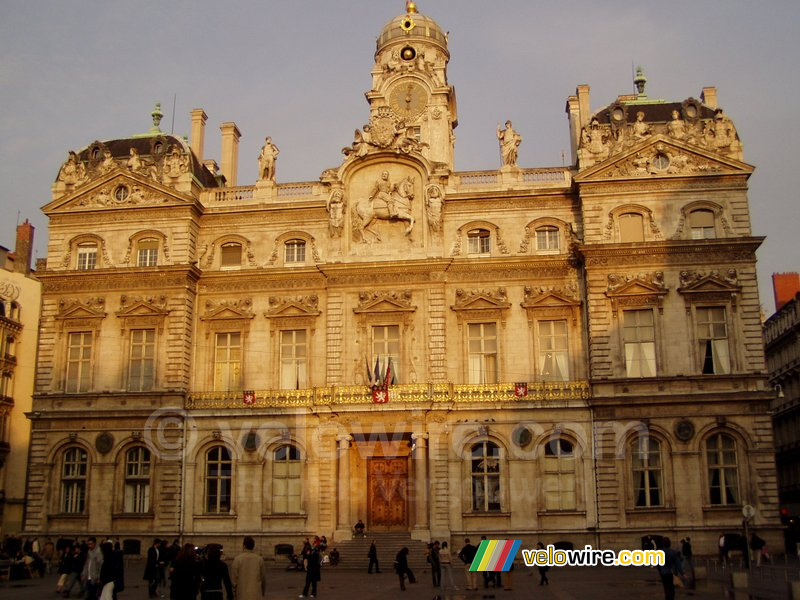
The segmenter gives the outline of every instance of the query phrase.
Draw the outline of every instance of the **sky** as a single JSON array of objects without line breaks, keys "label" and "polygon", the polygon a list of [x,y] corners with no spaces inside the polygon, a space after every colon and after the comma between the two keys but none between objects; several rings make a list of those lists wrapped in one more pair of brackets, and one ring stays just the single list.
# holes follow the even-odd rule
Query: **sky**
[{"label": "sky", "polygon": [[[323,170],[341,164],[341,148],[352,143],[354,129],[369,121],[365,93],[370,87],[376,37],[389,19],[405,12],[405,0],[232,0],[228,1],[2,0],[3,17],[0,21],[0,175],[0,244],[13,249],[15,223],[28,219],[36,226],[35,256],[46,256],[47,219],[39,209],[51,200],[50,188],[69,150],[79,150],[95,140],[117,139],[149,130],[154,102],[160,101],[165,115],[160,129],[182,136],[190,133],[190,110],[202,107],[208,116],[204,154],[219,161],[219,123],[234,120],[241,132],[238,185],[255,183],[259,149],[268,134],[281,150],[276,166],[277,182],[316,181]],[[698,98],[703,87],[717,86],[719,104],[734,123],[744,146],[744,161],[757,167],[749,183],[753,234],[767,238],[757,253],[761,298],[766,315],[773,313],[771,273],[800,270],[800,250],[796,147],[800,139],[800,77],[794,63],[800,52],[800,1],[692,0],[627,2],[587,0],[536,2],[529,0],[419,0],[419,12],[436,20],[449,35],[448,79],[457,91],[459,125],[456,131],[456,171],[496,169],[500,164],[495,128],[509,118],[524,139],[518,154],[522,168],[560,166],[570,152],[565,102],[579,84],[589,84],[593,112],[632,90],[632,68],[641,64],[648,79],[647,95],[671,101]]]}]

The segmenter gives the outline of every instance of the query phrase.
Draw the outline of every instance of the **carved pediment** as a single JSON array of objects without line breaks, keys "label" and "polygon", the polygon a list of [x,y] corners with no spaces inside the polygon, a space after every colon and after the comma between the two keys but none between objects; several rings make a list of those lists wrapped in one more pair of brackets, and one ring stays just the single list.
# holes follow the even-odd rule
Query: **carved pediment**
[{"label": "carved pediment", "polygon": [[566,289],[558,288],[547,288],[526,286],[524,292],[524,300],[521,306],[525,308],[544,308],[567,307],[580,306],[580,301],[577,297],[577,289],[573,286]]},{"label": "carved pediment", "polygon": [[749,174],[753,172],[753,167],[743,162],[714,153],[670,138],[659,133],[632,147],[628,151],[604,160],[585,170],[575,177],[576,182],[602,181],[614,178],[648,178],[678,175],[682,176],[724,173],[736,173]]},{"label": "carved pediment", "polygon": [[730,269],[723,274],[716,269],[706,273],[695,271],[682,271],[680,274],[680,286],[677,290],[682,293],[710,293],[721,292],[734,293],[740,291],[741,287],[738,284],[738,275],[735,269]]},{"label": "carved pediment", "polygon": [[667,294],[663,272],[658,271],[650,273],[642,273],[634,275],[626,274],[608,274],[607,296],[613,297],[636,295]]},{"label": "carved pediment", "polygon": [[84,186],[63,196],[42,208],[47,215],[84,210],[134,208],[140,206],[162,205],[191,202],[192,198],[159,183],[141,174],[119,169],[115,169]]},{"label": "carved pediment", "polygon": [[224,320],[231,320],[252,319],[254,315],[252,308],[252,299],[248,297],[235,300],[226,300],[220,301],[206,300],[206,313],[200,318],[203,320],[213,320],[217,321]]},{"label": "carved pediment", "polygon": [[457,289],[455,303],[451,308],[457,311],[473,311],[491,309],[507,309],[511,306],[508,300],[506,290],[503,286],[494,290],[469,290]]},{"label": "carved pediment", "polygon": [[412,312],[416,310],[416,306],[411,305],[412,296],[410,290],[406,290],[399,292],[359,292],[359,304],[354,310],[355,314],[368,313],[387,313]]},{"label": "carved pediment", "polygon": [[117,317],[124,318],[128,317],[149,316],[164,316],[169,312],[166,308],[167,299],[165,295],[155,296],[135,296],[123,295],[121,298],[121,310],[116,313]]},{"label": "carved pediment", "polygon": [[106,316],[105,307],[105,300],[102,296],[95,298],[82,299],[72,298],[62,298],[59,302],[59,309],[55,319],[63,320],[82,319],[101,319]]},{"label": "carved pediment", "polygon": [[319,300],[317,295],[306,296],[293,298],[269,297],[269,310],[264,313],[264,317],[271,318],[300,317],[315,317],[322,313],[318,308],[318,304]]}]

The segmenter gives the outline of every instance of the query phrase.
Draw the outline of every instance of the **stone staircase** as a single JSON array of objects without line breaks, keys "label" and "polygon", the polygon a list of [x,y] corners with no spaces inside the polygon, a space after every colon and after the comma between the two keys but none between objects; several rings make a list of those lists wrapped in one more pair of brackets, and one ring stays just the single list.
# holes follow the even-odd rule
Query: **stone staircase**
[{"label": "stone staircase", "polygon": [[430,572],[426,559],[427,544],[421,541],[413,540],[408,532],[368,532],[367,537],[341,540],[336,540],[329,544],[329,550],[336,547],[340,554],[339,569],[354,569],[366,571],[369,564],[368,553],[372,540],[375,540],[378,554],[379,565],[382,572],[392,573],[394,560],[397,553],[404,546],[409,548],[408,563],[418,580],[424,572]]}]

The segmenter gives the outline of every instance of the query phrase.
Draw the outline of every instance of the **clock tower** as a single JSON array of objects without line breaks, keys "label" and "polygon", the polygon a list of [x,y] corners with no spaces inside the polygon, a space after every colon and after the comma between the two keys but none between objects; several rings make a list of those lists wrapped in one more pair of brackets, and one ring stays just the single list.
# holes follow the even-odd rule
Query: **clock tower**
[{"label": "clock tower", "polygon": [[384,26],[378,38],[372,77],[372,88],[366,95],[370,105],[370,120],[391,118],[403,135],[419,142],[419,152],[431,162],[452,170],[454,158],[454,129],[457,125],[455,90],[447,82],[447,64],[450,57],[447,45],[447,36],[434,20],[419,13],[414,2],[408,1],[406,5],[406,13],[394,18]]}]

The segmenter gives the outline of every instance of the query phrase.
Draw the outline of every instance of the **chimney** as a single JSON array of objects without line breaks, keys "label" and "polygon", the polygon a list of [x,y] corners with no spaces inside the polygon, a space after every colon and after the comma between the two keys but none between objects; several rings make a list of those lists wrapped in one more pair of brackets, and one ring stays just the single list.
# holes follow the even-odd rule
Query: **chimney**
[{"label": "chimney", "polygon": [[579,130],[589,124],[591,115],[590,98],[590,85],[578,85],[576,91],[578,99]]},{"label": "chimney", "polygon": [[205,125],[207,116],[202,108],[196,108],[191,111],[191,139],[190,146],[196,157],[201,163],[204,159],[204,141]]},{"label": "chimney", "polygon": [[222,133],[221,150],[221,164],[220,171],[225,176],[227,183],[227,187],[235,187],[237,183],[238,163],[238,145],[241,134],[234,122],[226,122],[220,125],[220,129]]},{"label": "chimney", "polygon": [[570,132],[570,141],[572,165],[577,164],[577,153],[579,145],[581,129],[579,125],[579,110],[578,97],[574,95],[567,98],[566,111],[568,115],[568,119]]},{"label": "chimney", "polygon": [[701,100],[705,105],[714,110],[718,108],[717,92],[716,87],[704,87],[701,93]]},{"label": "chimney", "polygon": [[15,265],[15,271],[28,275],[31,272],[33,247],[34,228],[26,218],[24,223],[17,226],[16,232]]},{"label": "chimney", "polygon": [[779,311],[783,306],[793,299],[800,290],[800,274],[796,273],[773,273],[772,277],[775,305],[775,312]]}]

